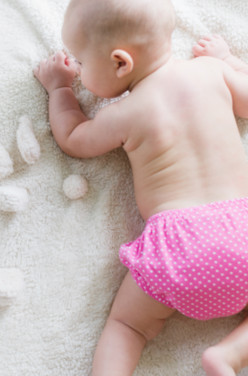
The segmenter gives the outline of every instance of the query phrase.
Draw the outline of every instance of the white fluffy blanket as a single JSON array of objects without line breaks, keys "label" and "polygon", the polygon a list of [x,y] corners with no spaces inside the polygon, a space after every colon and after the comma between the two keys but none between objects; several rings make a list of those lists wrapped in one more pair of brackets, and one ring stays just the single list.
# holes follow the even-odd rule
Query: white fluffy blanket
[{"label": "white fluffy blanket", "polygon": [[[47,113],[47,97],[44,90],[32,75],[32,69],[39,61],[61,47],[60,30],[67,0],[0,0],[0,86],[0,140],[13,162],[14,173],[0,180],[0,186],[10,185],[27,189],[29,201],[24,211],[9,213],[0,210],[0,268],[18,268],[23,272],[25,284],[22,294],[7,308],[0,308],[0,376],[86,376],[90,374],[93,353],[113,299],[126,271],[118,260],[118,249],[120,244],[137,236],[144,226],[136,208],[133,193],[132,178],[128,160],[122,150],[116,150],[102,157],[86,160],[76,160],[65,155],[56,145],[49,128]],[[237,325],[243,317],[243,313],[234,317],[203,322],[194,321],[177,313],[169,319],[162,333],[146,347],[135,375],[140,376],[203,376],[200,359],[202,351],[208,346],[215,343]],[[235,54],[248,62],[248,2],[243,0],[173,0],[178,16],[178,26],[173,38],[175,56],[190,59],[192,45],[200,36],[210,33],[218,33],[225,37]],[[27,115],[33,122],[34,132],[41,147],[40,156],[33,165],[24,161],[17,146],[16,135],[19,119],[23,115]],[[87,179],[89,188],[85,196],[77,200],[68,199],[63,191],[63,182],[70,174],[80,174]],[[80,88],[80,99],[87,114],[92,116],[103,103]],[[241,132],[245,136],[247,122],[239,121]],[[247,375],[248,371],[244,370],[240,375]]]}]

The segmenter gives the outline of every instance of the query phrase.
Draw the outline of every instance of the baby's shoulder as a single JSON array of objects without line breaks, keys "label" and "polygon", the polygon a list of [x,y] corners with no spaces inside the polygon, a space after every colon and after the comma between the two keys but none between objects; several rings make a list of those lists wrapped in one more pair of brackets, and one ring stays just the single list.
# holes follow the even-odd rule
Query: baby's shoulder
[{"label": "baby's shoulder", "polygon": [[225,66],[225,63],[221,60],[217,58],[209,56],[202,56],[194,58],[193,58],[189,60],[189,62],[194,69],[204,69],[208,71],[210,71],[214,69],[219,70],[223,70]]}]

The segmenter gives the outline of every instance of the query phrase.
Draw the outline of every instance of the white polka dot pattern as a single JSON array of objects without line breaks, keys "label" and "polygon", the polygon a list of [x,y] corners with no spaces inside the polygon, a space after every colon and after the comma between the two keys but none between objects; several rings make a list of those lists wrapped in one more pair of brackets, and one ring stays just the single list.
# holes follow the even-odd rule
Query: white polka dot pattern
[{"label": "white polka dot pattern", "polygon": [[232,315],[242,310],[248,301],[248,198],[224,201],[178,210],[171,210],[156,214],[149,219],[141,236],[133,242],[122,245],[120,249],[120,261],[129,268],[137,284],[148,294],[165,305],[175,308],[185,315],[196,319],[203,320]]}]

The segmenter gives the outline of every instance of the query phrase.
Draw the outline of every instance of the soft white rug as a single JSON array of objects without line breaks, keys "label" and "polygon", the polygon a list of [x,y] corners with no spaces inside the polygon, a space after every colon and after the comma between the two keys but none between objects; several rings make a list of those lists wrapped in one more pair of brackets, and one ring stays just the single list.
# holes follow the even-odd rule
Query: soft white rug
[{"label": "soft white rug", "polygon": [[[0,268],[18,268],[23,272],[25,284],[22,294],[7,308],[0,308],[0,376],[86,376],[90,374],[93,353],[114,296],[126,272],[118,258],[118,249],[120,244],[137,236],[144,226],[135,205],[130,167],[124,152],[119,149],[102,157],[89,160],[75,160],[63,154],[54,141],[49,128],[47,113],[47,96],[40,84],[33,78],[32,69],[42,59],[61,47],[60,30],[67,0],[0,0],[0,144],[5,148],[13,162],[14,173],[0,180],[0,186],[8,185],[27,189],[29,203],[22,211],[11,213],[0,211]],[[197,322],[176,314],[169,320],[160,336],[146,347],[135,376],[203,376],[200,361],[202,351],[208,346],[215,343],[239,323],[245,314],[241,313],[235,317],[204,322]],[[248,2],[243,0],[173,0],[178,16],[178,27],[174,35],[174,52],[178,57],[191,58],[191,46],[200,36],[210,33],[219,33],[226,38],[233,52],[248,62]],[[35,135],[41,147],[40,156],[33,164],[27,163],[22,157],[17,145],[16,133],[21,115],[27,115],[32,121]],[[88,191],[83,198],[76,200],[67,199],[63,191],[63,182],[70,174],[80,174],[88,180]],[[78,90],[85,110],[91,117],[102,103],[82,89]],[[245,135],[248,122],[239,121],[241,132]],[[241,375],[248,375],[248,370],[244,370]]]}]

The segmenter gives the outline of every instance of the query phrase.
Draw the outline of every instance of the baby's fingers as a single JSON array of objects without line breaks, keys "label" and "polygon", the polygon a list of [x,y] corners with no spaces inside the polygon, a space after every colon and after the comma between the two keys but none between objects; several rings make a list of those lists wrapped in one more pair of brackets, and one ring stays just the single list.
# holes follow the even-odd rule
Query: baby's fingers
[{"label": "baby's fingers", "polygon": [[47,59],[43,59],[40,63],[40,64],[36,66],[33,70],[33,72],[36,78],[39,78],[40,72],[42,68],[42,66],[47,65]]},{"label": "baby's fingers", "polygon": [[59,51],[55,53],[52,57],[54,62],[61,63],[65,63],[66,58],[67,58],[65,54],[61,51]]},{"label": "baby's fingers", "polygon": [[33,73],[36,78],[39,78],[40,70],[40,65],[37,66],[33,69]]},{"label": "baby's fingers", "polygon": [[52,64],[56,64],[57,66],[64,65],[69,66],[69,60],[66,54],[62,51],[58,51],[49,58],[49,59]]},{"label": "baby's fingers", "polygon": [[38,66],[34,68],[33,71],[34,76],[37,76],[39,72],[40,68],[40,66]]},{"label": "baby's fingers", "polygon": [[205,48],[202,46],[198,44],[194,46],[193,46],[192,50],[195,57],[203,56],[205,51]]}]

